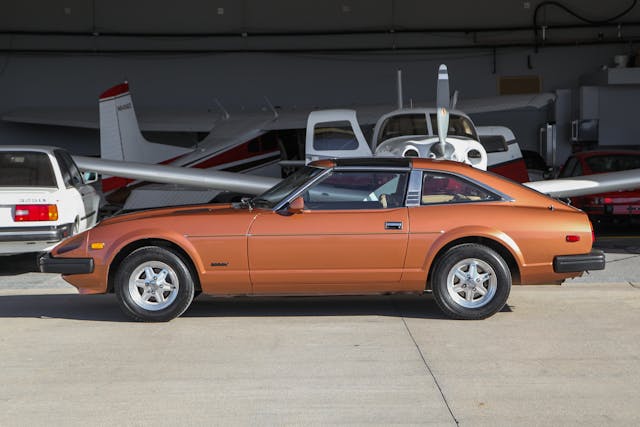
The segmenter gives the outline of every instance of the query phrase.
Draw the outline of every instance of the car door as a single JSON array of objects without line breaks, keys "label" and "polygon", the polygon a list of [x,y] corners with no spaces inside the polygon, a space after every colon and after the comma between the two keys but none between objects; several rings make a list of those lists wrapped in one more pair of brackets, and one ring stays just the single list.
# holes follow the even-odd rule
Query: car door
[{"label": "car door", "polygon": [[408,218],[407,209],[404,205],[407,177],[407,171],[364,170],[346,170],[334,172],[303,193],[305,207],[301,212],[289,215],[268,211],[261,213],[253,223],[248,237],[249,266],[254,293],[296,293],[303,294],[326,293],[364,293],[396,290],[403,271],[407,242]]}]

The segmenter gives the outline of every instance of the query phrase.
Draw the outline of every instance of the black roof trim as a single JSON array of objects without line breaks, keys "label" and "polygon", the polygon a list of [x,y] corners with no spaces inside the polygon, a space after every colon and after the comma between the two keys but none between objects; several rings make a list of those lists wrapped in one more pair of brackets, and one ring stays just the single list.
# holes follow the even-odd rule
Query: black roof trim
[{"label": "black roof trim", "polygon": [[377,157],[371,158],[343,158],[335,159],[335,163],[337,167],[378,167],[401,168],[410,168],[412,164],[411,160],[407,158]]}]

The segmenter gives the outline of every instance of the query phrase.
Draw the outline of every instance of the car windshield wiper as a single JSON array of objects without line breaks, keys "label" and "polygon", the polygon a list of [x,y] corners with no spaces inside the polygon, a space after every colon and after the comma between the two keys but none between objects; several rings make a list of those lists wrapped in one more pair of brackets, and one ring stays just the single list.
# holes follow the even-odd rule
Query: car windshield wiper
[{"label": "car windshield wiper", "polygon": [[252,210],[254,206],[252,198],[248,197],[245,197],[241,198],[240,202],[234,203],[234,207],[239,208],[247,208],[250,210]]}]

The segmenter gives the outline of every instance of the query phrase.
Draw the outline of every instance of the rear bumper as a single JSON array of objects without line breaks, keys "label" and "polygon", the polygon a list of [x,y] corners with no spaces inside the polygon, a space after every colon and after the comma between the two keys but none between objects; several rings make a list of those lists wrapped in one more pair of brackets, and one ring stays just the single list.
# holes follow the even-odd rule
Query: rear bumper
[{"label": "rear bumper", "polygon": [[579,272],[597,270],[603,270],[605,267],[605,257],[603,251],[599,250],[592,250],[589,254],[571,255],[555,256],[553,262],[554,273],[564,273]]},{"label": "rear bumper", "polygon": [[62,224],[64,225],[52,226],[38,226],[16,227],[4,227],[0,228],[0,242],[57,242],[65,238],[70,236],[72,232],[73,224]]},{"label": "rear bumper", "polygon": [[54,258],[48,253],[39,258],[39,268],[42,273],[59,273],[64,275],[81,274],[91,274],[94,270],[94,262],[93,258]]}]

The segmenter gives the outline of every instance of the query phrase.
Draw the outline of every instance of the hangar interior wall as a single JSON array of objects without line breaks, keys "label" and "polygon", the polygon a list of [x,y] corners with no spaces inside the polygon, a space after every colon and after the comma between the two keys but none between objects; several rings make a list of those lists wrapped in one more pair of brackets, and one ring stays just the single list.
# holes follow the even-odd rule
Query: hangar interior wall
[{"label": "hangar interior wall", "polygon": [[[449,68],[452,89],[460,90],[460,99],[497,96],[497,77],[508,76],[539,75],[542,80],[542,90],[577,89],[582,74],[600,69],[604,65],[613,65],[613,55],[629,52],[627,48],[617,45],[542,48],[537,53],[528,48],[491,51],[423,52],[345,53],[252,53],[186,54],[24,54],[0,53],[0,113],[27,107],[85,107],[97,111],[98,95],[107,88],[128,79],[138,110],[146,108],[201,109],[215,108],[214,99],[218,99],[230,112],[263,108],[265,95],[275,105],[284,107],[355,108],[359,105],[387,103],[394,105],[396,97],[395,77],[397,69],[402,69],[405,100],[433,102],[435,98],[436,71],[439,63],[446,63]],[[80,153],[91,154],[97,147],[97,131],[10,124],[3,121],[0,125],[0,143],[41,144],[55,144],[59,141],[77,141]],[[518,137],[526,148],[537,145],[537,121],[543,118],[537,113],[530,116],[513,114],[491,115],[490,119],[514,121],[520,130]]]}]

